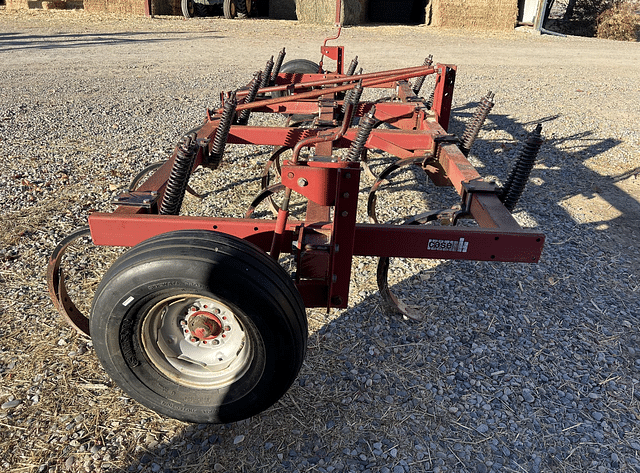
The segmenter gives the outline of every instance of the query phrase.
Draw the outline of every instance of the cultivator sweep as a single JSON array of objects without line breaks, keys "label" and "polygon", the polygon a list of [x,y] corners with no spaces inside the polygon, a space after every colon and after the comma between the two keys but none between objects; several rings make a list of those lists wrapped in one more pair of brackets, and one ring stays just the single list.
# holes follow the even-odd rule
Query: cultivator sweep
[{"label": "cultivator sweep", "polygon": [[[540,258],[545,235],[521,228],[510,214],[523,190],[541,143],[540,126],[530,135],[503,188],[483,180],[466,157],[493,103],[493,93],[484,97],[461,138],[447,133],[457,67],[433,63],[430,55],[421,66],[370,73],[357,72],[357,56],[344,71],[344,48],[328,46],[325,40],[318,65],[308,60],[284,61],[284,49],[242,89],[221,94],[221,108],[207,111],[204,123],[181,138],[171,159],[143,170],[115,203],[119,206],[111,213],[96,212],[89,216],[89,226],[68,237],[56,249],[49,264],[48,283],[55,306],[78,331],[93,338],[98,357],[109,374],[131,396],[160,413],[194,422],[226,422],[251,416],[273,404],[295,380],[305,353],[307,324],[304,307],[347,308],[353,256],[379,256],[377,282],[386,308],[407,318],[421,320],[424,314],[396,299],[387,281],[390,258],[418,258],[535,263]],[[262,191],[250,201],[244,218],[228,218],[180,216],[184,192],[192,192],[188,177],[200,166],[215,169],[224,161],[226,147],[249,144],[275,146],[262,175]],[[408,166],[420,167],[435,185],[453,187],[461,199],[456,207],[420,213],[399,224],[380,224],[376,210],[377,190],[396,170]],[[90,318],[79,312],[67,294],[60,262],[68,244],[90,233],[93,244],[133,247],[111,267],[96,290]],[[368,151],[376,149],[398,158],[376,177],[368,166]],[[368,223],[356,219],[362,172],[372,179],[367,205]],[[250,124],[252,113],[284,115],[285,126],[265,127]],[[294,194],[307,200],[304,219],[292,219],[289,206]],[[255,208],[264,202],[273,208],[276,218],[255,218]],[[362,101],[363,90],[386,89],[387,98]],[[287,272],[277,263],[283,254],[293,255],[295,271]],[[427,98],[420,96],[425,77],[435,77],[435,87]],[[473,221],[474,225],[458,225],[462,220]],[[336,65],[329,73],[326,62]]]}]

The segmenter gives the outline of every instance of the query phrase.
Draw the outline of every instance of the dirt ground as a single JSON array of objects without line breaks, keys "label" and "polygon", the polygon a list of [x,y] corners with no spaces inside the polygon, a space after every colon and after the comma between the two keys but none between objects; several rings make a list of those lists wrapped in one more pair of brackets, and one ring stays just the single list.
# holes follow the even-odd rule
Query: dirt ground
[{"label": "dirt ground", "polygon": [[[589,120],[601,131],[616,135],[617,129],[635,128],[639,120],[638,102],[639,44],[578,37],[562,37],[532,34],[529,28],[520,28],[512,32],[440,30],[425,26],[369,26],[344,28],[339,42],[345,46],[347,55],[357,54],[362,66],[394,68],[416,63],[428,54],[434,54],[435,60],[458,65],[458,76],[455,100],[460,104],[475,100],[488,89],[497,91],[497,111],[503,110],[526,121],[546,116],[549,120],[572,121],[579,127]],[[118,71],[135,66],[138,74],[149,75],[184,71],[185,79],[196,69],[212,68],[213,89],[202,93],[210,102],[216,100],[215,91],[245,83],[270,55],[286,45],[287,58],[318,58],[318,44],[336,31],[329,27],[274,20],[228,21],[216,18],[184,20],[178,17],[135,18],[104,14],[85,14],[82,10],[50,12],[32,10],[28,11],[1,11],[0,26],[3,30],[34,31],[33,38],[4,36],[3,47],[23,50],[24,54],[4,55],[4,68],[49,67],[53,48],[56,61],[78,74],[118,77]],[[578,192],[561,205],[568,211],[583,209],[590,216],[575,216],[579,222],[611,219],[617,203],[609,201],[611,187],[596,181],[603,175],[615,179],[615,187],[636,200],[639,192],[637,150],[632,147],[637,142],[624,140],[613,151],[632,155],[632,159],[617,159],[606,153],[586,158],[583,165],[593,172],[592,182],[584,182],[585,188],[597,187],[602,190],[597,197],[585,196]],[[637,209],[626,208],[627,222],[638,222]],[[40,49],[37,42],[55,38],[52,45]],[[566,95],[570,97],[558,105],[557,97]],[[550,122],[546,136],[554,132]]]},{"label": "dirt ground", "polygon": [[[640,44],[583,38],[533,35],[526,28],[507,33],[440,30],[423,26],[366,26],[345,28],[338,42],[346,47],[347,62],[357,54],[365,72],[417,65],[428,55],[458,67],[451,132],[460,133],[472,106],[489,90],[496,92],[496,105],[478,143],[473,163],[483,176],[503,178],[510,163],[506,156],[537,123],[542,123],[545,142],[517,218],[547,233],[546,279],[556,290],[573,276],[564,272],[561,248],[575,236],[585,265],[598,263],[601,249],[620,254],[639,265],[640,211]],[[217,102],[219,92],[240,87],[284,46],[289,58],[319,59],[319,48],[324,38],[334,33],[333,28],[270,20],[229,21],[219,18],[185,20],[177,17],[137,18],[86,14],[82,11],[7,11],[0,7],[0,97],[8,109],[24,106],[45,116],[48,109],[65,117],[64,103],[101,95],[100,84],[112,95],[95,100],[118,111],[131,109],[117,102],[139,88],[154,106],[152,117],[109,117],[106,110],[93,134],[83,132],[82,150],[94,154],[124,156],[121,169],[92,170],[96,175],[57,175],[64,193],[18,197],[11,190],[1,209],[3,246],[23,244],[31,235],[48,232],[46,244],[53,248],[66,225],[82,225],[93,205],[100,205],[137,170],[133,159],[139,140],[158,142],[149,153],[171,149],[180,133],[201,119],[203,110]],[[266,471],[285,470],[274,451],[265,452],[265,443],[295,445],[309,431],[337,445],[337,457],[350,440],[337,431],[324,432],[327,415],[322,409],[340,410],[339,426],[354,437],[362,435],[355,429],[370,420],[366,412],[339,405],[338,394],[312,391],[313,386],[295,386],[279,405],[259,419],[219,428],[189,426],[157,416],[124,397],[105,375],[88,346],[60,322],[50,302],[29,305],[32,292],[44,293],[45,258],[32,260],[23,274],[17,269],[29,255],[27,250],[21,257],[3,256],[0,276],[5,294],[0,295],[0,309],[10,322],[0,331],[2,378],[0,404],[13,395],[21,400],[33,395],[34,372],[45,377],[39,404],[23,404],[0,420],[0,467],[8,471],[75,471],[69,458],[91,456],[88,452],[78,453],[62,431],[82,425],[84,438],[98,439],[90,447],[116,445],[84,471],[119,471],[151,469],[144,459],[149,452],[164,459],[171,449],[183,451],[189,436],[205,429],[217,445],[175,471],[211,471],[210,464],[224,464],[229,471]],[[65,151],[61,138],[74,138],[72,126],[61,131],[47,122],[45,134],[37,127],[24,131],[20,145],[9,142],[15,137],[3,136],[1,160],[7,188],[31,161],[18,159],[34,147]],[[312,311],[309,318],[314,330],[305,374],[309,379],[337,360],[321,355],[331,349],[346,356],[358,342],[321,341],[319,328],[328,321]],[[369,405],[371,416],[385,417],[389,411],[404,419],[403,408],[393,400],[382,407]],[[586,471],[575,448],[560,468],[564,471]],[[34,313],[41,339],[32,336],[34,328],[23,321]],[[436,426],[425,421],[426,430],[450,424],[447,411]],[[75,190],[89,194],[88,203],[69,194]],[[538,287],[521,296],[536,301]],[[550,307],[563,304],[562,293],[549,302]],[[326,389],[339,392],[340,385],[327,380]],[[401,434],[398,441],[411,443],[411,434]],[[410,351],[402,362],[410,363],[417,355]],[[625,310],[640,318],[637,306]],[[401,423],[389,421],[391,432]],[[64,95],[79,88],[75,98]],[[632,369],[623,378],[638,376]],[[17,286],[21,300],[11,293]],[[628,408],[639,416],[636,404]],[[608,308],[616,313],[623,305]]]}]

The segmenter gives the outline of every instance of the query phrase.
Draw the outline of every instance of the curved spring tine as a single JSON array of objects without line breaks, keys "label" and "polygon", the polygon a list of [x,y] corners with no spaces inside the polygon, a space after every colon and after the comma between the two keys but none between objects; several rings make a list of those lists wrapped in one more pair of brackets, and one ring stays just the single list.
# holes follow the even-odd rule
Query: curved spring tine
[{"label": "curved spring tine", "polygon": [[[371,179],[375,181],[379,178],[371,169],[368,162],[368,148],[365,147],[362,152],[360,157],[360,161],[364,170],[365,174]],[[386,122],[379,121],[374,124],[373,128],[376,129]]]},{"label": "curved spring tine", "polygon": [[254,199],[251,203],[245,214],[244,218],[250,218],[258,205],[263,201],[268,198],[269,198],[274,194],[283,190],[286,188],[283,183],[279,183],[262,190]]},{"label": "curved spring tine", "polygon": [[143,178],[147,175],[161,167],[167,160],[163,160],[152,164],[147,166],[134,177],[129,185],[128,192],[131,192],[136,190],[140,184]]},{"label": "curved spring tine", "polygon": [[65,321],[75,329],[79,334],[90,338],[89,319],[78,310],[74,303],[69,297],[66,288],[64,274],[60,266],[62,258],[68,247],[76,240],[90,234],[90,230],[87,225],[75,231],[62,240],[59,245],[55,248],[50,258],[46,275],[49,292],[54,305]]},{"label": "curved spring tine", "polygon": [[360,158],[360,162],[365,173],[369,178],[375,181],[379,178],[375,175],[371,169],[368,162],[368,150],[369,149],[365,148],[362,153],[361,157]]},{"label": "curved spring tine", "polygon": [[[269,170],[273,167],[277,178],[281,176],[280,157],[284,152],[293,148],[286,146],[281,146],[276,148],[265,165],[261,178],[261,190],[264,190],[268,188],[270,184]],[[278,214],[279,206],[275,202],[271,196],[269,198],[269,204],[273,213]]]},{"label": "curved spring tine", "polygon": [[[147,175],[161,167],[168,160],[164,160],[152,164],[146,167],[135,176],[132,180],[127,191],[132,192],[136,190],[139,186],[143,178]],[[205,195],[197,193],[191,186],[187,185],[186,191],[190,194],[197,198],[202,199],[206,196]]]},{"label": "curved spring tine", "polygon": [[393,313],[399,313],[404,317],[411,320],[420,321],[424,320],[424,315],[419,311],[408,306],[400,300],[390,291],[387,278],[389,266],[390,258],[386,257],[381,257],[378,264],[377,271],[377,282],[382,299],[386,310]]},{"label": "curved spring tine", "polygon": [[405,166],[422,163],[426,158],[422,156],[420,157],[415,157],[402,159],[395,162],[388,166],[378,177],[376,181],[372,186],[368,195],[367,212],[369,219],[371,223],[378,223],[375,207],[377,199],[376,193],[381,184],[384,182],[389,174],[398,169]]},{"label": "curved spring tine", "polygon": [[[377,282],[380,294],[383,301],[384,308],[389,312],[402,314],[403,318],[419,321],[424,320],[424,314],[416,309],[410,307],[400,300],[390,291],[388,280],[388,273],[390,262],[390,257],[380,257],[377,268]],[[423,213],[410,218],[403,223],[403,225],[415,225],[436,220],[438,216],[442,211],[438,210]]]},{"label": "curved spring tine", "polygon": [[276,148],[263,168],[263,172],[261,176],[261,189],[263,190],[269,187],[270,182],[269,171],[273,165],[277,177],[281,176],[280,175],[280,156],[288,150],[291,150],[291,147],[285,146],[281,146]]}]

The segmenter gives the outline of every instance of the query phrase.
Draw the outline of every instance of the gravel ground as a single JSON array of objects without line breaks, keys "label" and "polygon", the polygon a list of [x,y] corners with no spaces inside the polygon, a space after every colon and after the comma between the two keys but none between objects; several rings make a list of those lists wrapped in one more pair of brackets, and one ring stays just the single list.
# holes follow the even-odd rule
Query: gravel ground
[{"label": "gravel ground", "polygon": [[[0,310],[7,321],[0,329],[0,470],[13,472],[104,471],[306,471],[437,472],[640,471],[640,289],[638,244],[640,215],[640,73],[639,44],[531,35],[524,32],[484,35],[419,27],[356,27],[342,31],[348,60],[357,53],[365,72],[421,64],[426,54],[459,66],[451,130],[459,133],[478,100],[489,90],[496,92],[497,104],[473,150],[473,162],[483,176],[503,179],[523,137],[541,121],[545,140],[529,186],[515,213],[521,224],[543,230],[548,240],[539,265],[433,261],[393,261],[392,288],[429,314],[424,323],[409,323],[383,314],[375,284],[375,259],[355,258],[350,308],[332,313],[308,310],[311,331],[306,361],[294,386],[273,408],[251,419],[230,425],[190,425],[160,417],[129,399],[105,376],[89,343],[63,324],[48,299],[44,273],[49,254],[63,236],[84,223],[90,211],[111,209],[109,202],[143,166],[168,156],[181,134],[203,120],[205,107],[216,105],[219,91],[240,87],[284,45],[288,58],[318,59],[318,48],[329,30],[293,22],[124,18],[79,12],[0,12],[0,199],[2,206],[0,265]],[[187,196],[183,212],[239,216],[258,186],[258,176],[268,148],[229,147],[222,170],[197,172],[191,183],[198,190],[216,190],[201,202]],[[388,208],[380,215],[386,221],[453,202],[451,194],[440,195],[417,174],[406,172],[379,193]],[[117,250],[78,250],[71,272],[86,308],[91,288]],[[374,169],[388,161],[388,156],[374,155]]]}]

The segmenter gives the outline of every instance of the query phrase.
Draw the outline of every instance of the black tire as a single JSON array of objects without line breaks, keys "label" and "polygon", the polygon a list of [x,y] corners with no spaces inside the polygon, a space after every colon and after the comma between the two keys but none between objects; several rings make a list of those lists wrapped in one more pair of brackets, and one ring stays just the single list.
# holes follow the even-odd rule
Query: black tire
[{"label": "black tire", "polygon": [[187,18],[192,18],[196,16],[196,13],[195,4],[194,0],[181,0],[181,9],[184,17]]},{"label": "black tire", "polygon": [[207,5],[199,3],[195,3],[195,8],[196,16],[201,17],[205,17],[209,16],[210,12],[210,7]]},{"label": "black tire", "polygon": [[193,0],[181,0],[181,7],[184,18],[205,17],[209,15],[208,5],[198,3]]},{"label": "black tire", "polygon": [[295,59],[284,63],[281,67],[280,72],[283,73],[310,74],[314,74],[319,73],[320,68],[319,64],[307,59]]},{"label": "black tire", "polygon": [[247,18],[254,15],[254,9],[253,0],[234,0],[236,5],[237,13],[238,18]]},{"label": "black tire", "polygon": [[255,15],[255,6],[252,0],[223,0],[223,14],[226,19],[243,18],[247,18]]},{"label": "black tire", "polygon": [[237,12],[235,0],[224,0],[223,3],[223,14],[226,20],[227,19],[232,19],[236,18],[237,14]]},{"label": "black tire", "polygon": [[252,244],[230,235],[200,230],[185,230],[164,234],[142,242],[120,257],[106,273],[96,292],[92,307],[90,326],[96,354],[107,373],[130,396],[156,412],[185,421],[201,423],[226,423],[248,418],[268,408],[286,392],[297,376],[305,355],[307,336],[307,321],[302,298],[287,273],[267,255]]},{"label": "black tire", "polygon": [[[307,59],[294,59],[283,64],[280,69],[279,73],[300,74],[315,74],[319,72],[320,68],[319,64]],[[285,95],[281,92],[273,92],[271,97],[279,97]]]}]

